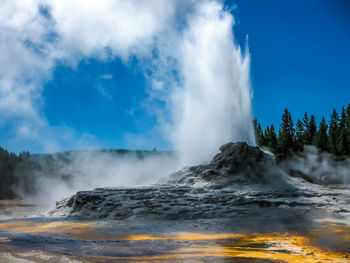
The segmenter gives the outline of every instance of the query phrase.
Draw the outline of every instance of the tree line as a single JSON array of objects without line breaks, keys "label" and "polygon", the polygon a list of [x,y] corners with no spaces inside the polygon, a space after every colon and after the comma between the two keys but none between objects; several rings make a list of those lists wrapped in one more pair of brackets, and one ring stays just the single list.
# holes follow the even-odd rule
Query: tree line
[{"label": "tree line", "polygon": [[[42,154],[31,154],[28,152],[23,152],[19,154],[12,153],[1,147],[0,148],[0,199],[8,199],[35,194],[38,190],[38,186],[37,182],[43,178],[54,178],[65,183],[70,184],[73,176],[83,171],[72,169],[62,169],[62,167],[69,167],[78,155],[91,151],[89,150],[81,150]],[[96,154],[108,153],[115,158],[121,158],[128,155],[136,157],[141,160],[149,156],[172,155],[172,152],[159,151],[155,149],[153,151],[141,150],[109,149],[102,149],[100,150],[91,150]]]},{"label": "tree line", "polygon": [[19,190],[23,193],[28,193],[34,191],[34,175],[30,172],[39,168],[37,163],[33,161],[29,152],[23,152],[18,155],[9,152],[0,146],[0,199],[7,198],[13,198],[17,196],[17,190]]},{"label": "tree line", "polygon": [[255,118],[253,121],[255,131],[256,141],[259,146],[267,148],[281,158],[285,158],[293,154],[293,152],[299,152],[303,151],[305,145],[313,145],[323,152],[328,152],[338,157],[343,156],[350,156],[350,103],[347,108],[343,107],[340,114],[334,109],[328,122],[323,116],[321,120],[318,124],[314,115],[309,116],[306,112],[301,120],[298,120],[295,126],[290,113],[286,107],[283,113],[279,129],[277,134],[273,124],[263,129]]}]

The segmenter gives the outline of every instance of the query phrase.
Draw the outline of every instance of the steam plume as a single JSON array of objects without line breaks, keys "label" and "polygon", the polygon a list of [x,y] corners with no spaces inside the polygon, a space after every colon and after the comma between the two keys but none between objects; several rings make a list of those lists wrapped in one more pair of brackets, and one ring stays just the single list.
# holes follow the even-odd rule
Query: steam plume
[{"label": "steam plume", "polygon": [[206,161],[216,152],[221,145],[229,141],[246,141],[253,144],[254,140],[251,117],[251,99],[249,77],[250,60],[248,54],[243,56],[240,47],[235,45],[232,30],[234,20],[232,15],[224,10],[220,3],[214,2],[210,2],[199,5],[194,16],[189,19],[189,27],[184,33],[179,53],[180,71],[183,78],[183,88],[175,91],[173,95],[174,101],[172,112],[175,120],[175,126],[172,138],[175,146],[179,151],[181,160],[187,164],[191,164]]}]

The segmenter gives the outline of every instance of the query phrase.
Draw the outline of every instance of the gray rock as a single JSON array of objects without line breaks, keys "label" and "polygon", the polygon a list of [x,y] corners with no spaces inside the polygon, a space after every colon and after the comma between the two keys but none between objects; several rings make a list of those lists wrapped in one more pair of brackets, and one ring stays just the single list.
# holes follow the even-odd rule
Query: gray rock
[{"label": "gray rock", "polygon": [[242,183],[253,184],[276,184],[280,185],[283,181],[284,173],[276,165],[273,155],[263,152],[258,146],[250,146],[244,142],[233,143],[231,142],[220,147],[220,152],[214,157],[210,163],[191,167],[183,169],[175,173],[171,174],[168,183],[171,184],[177,184],[192,185],[206,183],[215,188],[220,188]]}]

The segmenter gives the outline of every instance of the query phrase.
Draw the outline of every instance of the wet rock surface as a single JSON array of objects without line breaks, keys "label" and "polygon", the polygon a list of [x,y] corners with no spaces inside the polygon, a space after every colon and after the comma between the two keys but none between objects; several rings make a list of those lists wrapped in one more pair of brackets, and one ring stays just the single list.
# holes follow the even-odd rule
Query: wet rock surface
[{"label": "wet rock surface", "polygon": [[283,183],[284,173],[276,165],[273,155],[263,152],[258,146],[250,146],[244,142],[233,143],[231,142],[220,147],[220,152],[214,157],[210,163],[191,167],[183,169],[175,173],[171,174],[168,183],[173,184],[193,185],[195,184],[206,183],[212,187],[217,188],[221,188],[236,184],[248,183],[251,184],[279,184]]},{"label": "wet rock surface", "polygon": [[170,175],[168,182],[148,187],[128,188],[100,188],[90,191],[81,191],[71,197],[57,203],[56,208],[47,214],[51,216],[63,216],[88,219],[111,219],[144,218],[170,220],[191,219],[217,219],[252,216],[258,212],[261,218],[274,216],[281,219],[282,214],[287,216],[287,220],[305,218],[308,214],[317,215],[317,210],[340,216],[349,214],[350,195],[348,188],[333,188],[310,184],[302,179],[289,177],[277,167],[272,155],[264,153],[257,147],[249,146],[245,143],[230,143],[220,147],[220,153],[216,155],[210,163],[186,168]]},{"label": "wet rock surface", "polygon": [[330,189],[324,189],[316,192],[309,189],[298,190],[253,188],[216,190],[208,188],[174,187],[150,187],[146,188],[135,188],[127,189],[123,188],[109,189],[104,188],[87,191],[78,192],[76,195],[57,203],[56,209],[50,212],[50,215],[59,216],[66,216],[90,219],[100,219],[104,218],[113,219],[137,218],[172,219],[195,219],[228,218],[236,216],[248,215],[266,209],[269,214],[273,209],[282,210],[284,214],[288,208],[289,211],[294,210],[296,214],[301,213],[314,213],[318,209],[325,209],[332,213],[347,214],[350,212],[348,208],[350,199],[345,190],[341,193],[339,190],[335,192]]}]

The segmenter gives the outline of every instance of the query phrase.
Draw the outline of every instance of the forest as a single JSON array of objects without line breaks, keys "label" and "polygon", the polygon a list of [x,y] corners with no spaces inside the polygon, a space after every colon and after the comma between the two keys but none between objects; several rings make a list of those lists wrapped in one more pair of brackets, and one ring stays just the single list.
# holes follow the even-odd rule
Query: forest
[{"label": "forest", "polygon": [[118,159],[124,156],[134,157],[140,160],[153,156],[171,156],[173,152],[165,151],[159,151],[154,148],[152,151],[148,150],[136,150],[114,149],[95,149],[77,150],[53,153],[41,154],[31,154],[28,152],[23,152],[19,154],[12,153],[1,147],[0,148],[0,199],[10,199],[18,197],[25,196],[35,193],[38,191],[37,181],[43,178],[54,178],[69,183],[80,170],[70,169],[74,160],[81,160],[82,156],[87,156],[87,158],[96,158],[107,154],[112,158]]},{"label": "forest", "polygon": [[32,171],[39,169],[39,165],[37,162],[33,161],[29,152],[23,152],[18,155],[9,152],[1,147],[0,148],[0,179],[1,177],[0,186],[0,199],[9,198],[13,198],[17,197],[19,188],[21,192],[26,193],[32,192],[34,189],[34,179]]},{"label": "forest", "polygon": [[281,124],[277,133],[273,124],[263,129],[256,119],[253,120],[257,144],[261,147],[269,149],[271,152],[275,153],[278,159],[284,159],[289,157],[295,153],[304,151],[304,145],[312,145],[316,147],[322,152],[327,152],[332,154],[335,158],[340,159],[350,155],[350,103],[347,108],[342,107],[340,114],[334,109],[330,116],[329,122],[323,116],[321,120],[318,124],[314,115],[309,116],[309,115],[306,111],[302,119],[303,120],[298,120],[295,126],[291,114],[287,109],[285,109],[281,119]]}]

